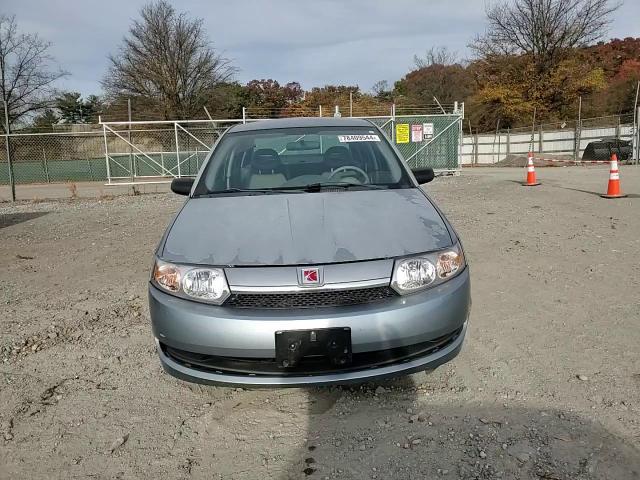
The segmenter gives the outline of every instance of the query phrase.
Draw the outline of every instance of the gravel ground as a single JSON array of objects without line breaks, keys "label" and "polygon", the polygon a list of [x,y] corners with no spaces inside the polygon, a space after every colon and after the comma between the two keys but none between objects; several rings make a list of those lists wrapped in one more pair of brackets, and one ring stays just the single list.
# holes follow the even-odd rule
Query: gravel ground
[{"label": "gravel ground", "polygon": [[350,388],[248,390],[190,385],[163,374],[153,347],[146,302],[146,284],[153,248],[182,199],[168,194],[76,201],[0,204],[0,478],[22,479],[57,478],[309,478],[620,479],[640,479],[640,221],[640,168],[622,167],[622,185],[631,197],[612,201],[597,197],[606,188],[607,167],[540,169],[541,187],[521,188],[522,169],[469,169],[461,177],[439,178],[427,187],[463,237],[472,273],[474,303],[465,347],[458,358],[434,372]]}]

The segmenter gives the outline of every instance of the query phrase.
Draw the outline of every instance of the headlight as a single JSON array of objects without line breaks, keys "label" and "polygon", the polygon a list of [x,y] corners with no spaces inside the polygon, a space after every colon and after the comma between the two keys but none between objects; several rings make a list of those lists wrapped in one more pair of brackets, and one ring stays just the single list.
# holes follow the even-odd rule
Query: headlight
[{"label": "headlight", "polygon": [[458,251],[448,251],[438,254],[437,267],[437,273],[439,278],[444,279],[454,276],[464,267],[464,256],[461,249]]},{"label": "headlight", "polygon": [[208,301],[216,302],[222,298],[228,296],[228,290],[222,270],[204,269],[195,269],[187,271],[182,281],[183,292],[192,297]]},{"label": "headlight", "polygon": [[394,274],[394,279],[392,283],[396,289],[402,293],[419,290],[431,284],[436,278],[436,268],[427,258],[412,258],[399,261],[396,266]]},{"label": "headlight", "polygon": [[216,268],[207,268],[173,264],[159,260],[155,260],[151,281],[157,287],[176,296],[218,305],[222,304],[231,295],[223,270]]},{"label": "headlight", "polygon": [[454,277],[464,269],[465,265],[464,253],[459,243],[452,248],[446,250],[403,259],[397,260],[395,264],[392,278],[391,287],[402,295],[413,293],[442,283]]},{"label": "headlight", "polygon": [[170,292],[175,292],[179,291],[181,278],[179,268],[175,265],[167,263],[156,261],[153,273],[153,279],[156,284],[162,288]]}]

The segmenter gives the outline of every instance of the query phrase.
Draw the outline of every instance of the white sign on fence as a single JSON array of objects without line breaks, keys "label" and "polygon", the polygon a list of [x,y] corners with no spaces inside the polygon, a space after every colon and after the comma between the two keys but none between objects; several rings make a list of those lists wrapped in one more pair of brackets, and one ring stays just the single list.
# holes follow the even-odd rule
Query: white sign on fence
[{"label": "white sign on fence", "polygon": [[433,138],[434,134],[434,124],[432,123],[423,123],[422,127],[423,131],[423,139],[426,140]]},{"label": "white sign on fence", "polygon": [[423,126],[420,124],[412,124],[411,127],[411,141],[415,143],[419,143],[423,141]]}]

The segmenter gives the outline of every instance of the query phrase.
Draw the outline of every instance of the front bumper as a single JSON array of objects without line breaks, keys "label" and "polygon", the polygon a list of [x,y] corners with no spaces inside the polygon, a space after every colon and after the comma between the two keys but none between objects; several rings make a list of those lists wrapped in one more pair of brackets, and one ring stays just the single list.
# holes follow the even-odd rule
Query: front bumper
[{"label": "front bumper", "polygon": [[[211,306],[178,298],[164,293],[150,285],[149,290],[150,313],[159,356],[164,369],[173,376],[195,383],[266,386],[297,386],[353,383],[397,376],[434,368],[452,359],[459,353],[465,336],[470,305],[470,289],[469,268],[442,285],[414,295],[401,296],[378,303],[335,308],[284,310],[253,310]],[[163,346],[190,352],[221,357],[254,359],[275,357],[275,332],[281,330],[319,329],[348,326],[351,330],[353,354],[375,352],[421,344],[457,332],[447,344],[422,356],[407,358],[397,362],[355,370],[295,375],[254,372],[249,374],[217,369],[203,369],[177,360],[167,353]]]}]

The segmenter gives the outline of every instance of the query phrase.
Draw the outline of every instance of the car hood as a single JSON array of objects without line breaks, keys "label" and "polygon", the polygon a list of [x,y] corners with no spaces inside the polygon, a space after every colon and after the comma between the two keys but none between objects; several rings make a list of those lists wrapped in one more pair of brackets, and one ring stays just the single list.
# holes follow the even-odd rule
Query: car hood
[{"label": "car hood", "polygon": [[252,196],[231,196],[190,199],[179,213],[166,237],[160,256],[167,261],[223,266],[291,265],[306,265],[358,261],[402,256],[445,248],[451,245],[451,237],[439,213],[419,189],[402,189],[256,195]]}]

